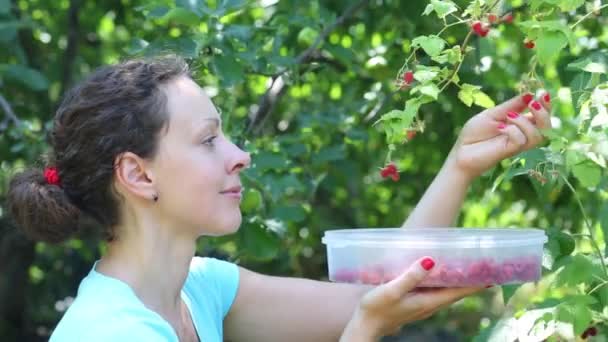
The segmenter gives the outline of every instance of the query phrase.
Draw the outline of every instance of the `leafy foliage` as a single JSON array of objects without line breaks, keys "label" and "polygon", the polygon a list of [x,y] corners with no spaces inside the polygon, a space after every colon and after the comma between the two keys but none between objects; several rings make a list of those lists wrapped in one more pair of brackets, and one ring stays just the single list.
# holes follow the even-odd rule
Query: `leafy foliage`
[{"label": "leafy foliage", "polygon": [[[244,175],[243,224],[237,235],[199,241],[199,254],[223,256],[258,271],[273,274],[326,279],[325,248],[320,242],[324,230],[333,228],[399,226],[438,171],[464,122],[475,113],[522,92],[548,90],[553,97],[554,129],[546,133],[548,144],[506,161],[474,183],[457,224],[464,226],[540,227],[551,237],[545,248],[543,280],[538,284],[503,287],[501,306],[485,296],[471,298],[427,322],[428,326],[445,327],[448,317],[453,323],[450,333],[463,338],[481,340],[499,338],[506,341],[529,338],[571,339],[591,325],[606,327],[608,298],[608,273],[604,263],[608,225],[606,161],[608,157],[607,5],[580,0],[485,1],[316,1],[164,0],[82,1],[0,0],[0,92],[4,117],[0,115],[0,199],[11,173],[24,165],[34,163],[45,150],[50,118],[64,91],[92,68],[128,57],[173,51],[189,58],[200,82],[223,114],[226,132],[252,153],[254,164]],[[43,339],[62,314],[79,281],[104,248],[93,236],[85,234],[62,246],[1,244],[0,252],[18,261],[25,274],[7,273],[12,288],[23,288],[14,307],[0,306],[0,313],[24,311],[27,323],[0,322],[0,330],[19,339]],[[486,21],[490,12],[502,17],[513,12],[516,21],[493,24],[487,38],[470,33],[473,21]],[[397,164],[402,176],[399,182],[383,181],[377,170],[389,160]],[[0,222],[5,241],[14,233],[4,211],[0,211]],[[404,87],[403,74],[413,70],[414,82]],[[523,47],[525,38],[536,42],[534,50]],[[0,283],[0,298],[8,298],[8,290]],[[415,139],[408,139],[407,131],[419,131]],[[17,249],[32,252],[30,256],[18,254]]]}]

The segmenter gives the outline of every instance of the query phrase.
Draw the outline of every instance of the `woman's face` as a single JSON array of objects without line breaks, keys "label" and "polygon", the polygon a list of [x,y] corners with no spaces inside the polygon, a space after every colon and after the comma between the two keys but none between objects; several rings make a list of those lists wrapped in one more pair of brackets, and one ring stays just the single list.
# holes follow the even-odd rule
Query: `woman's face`
[{"label": "woman's face", "polygon": [[241,214],[240,210],[241,192],[240,171],[250,165],[250,155],[231,143],[221,130],[221,119],[211,100],[195,82],[186,77],[181,77],[167,84],[165,88],[169,117],[167,130],[161,133],[158,153],[152,162],[155,175],[159,199],[157,203],[163,219],[168,223],[197,235],[222,235],[235,232],[241,224]]}]

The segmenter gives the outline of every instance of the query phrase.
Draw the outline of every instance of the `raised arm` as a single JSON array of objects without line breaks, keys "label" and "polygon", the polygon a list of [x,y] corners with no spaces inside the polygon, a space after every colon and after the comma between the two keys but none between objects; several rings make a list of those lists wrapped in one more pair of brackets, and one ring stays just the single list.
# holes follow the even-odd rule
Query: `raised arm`
[{"label": "raised arm", "polygon": [[[302,279],[266,276],[241,268],[238,295],[224,323],[226,340],[234,342],[241,341],[288,342],[309,341],[321,342],[340,340],[346,342],[372,342],[381,332],[411,321],[425,318],[440,308],[464,296],[479,290],[468,288],[410,292],[429,269],[413,264],[411,269],[389,283],[374,288],[370,286],[332,283]],[[469,185],[474,178],[505,158],[538,145],[543,139],[538,129],[550,128],[548,101],[543,101],[544,107],[536,109],[531,107],[531,114],[514,116],[508,112],[518,112],[527,107],[520,96],[475,116],[467,122],[443,167],[403,226],[410,227],[426,227],[451,225],[458,212]]]},{"label": "raised arm", "polygon": [[[464,126],[460,135],[441,169],[415,208],[404,223],[402,227],[411,228],[440,227],[452,226],[459,212],[470,184],[478,176],[494,166],[500,161],[536,146],[544,140],[539,130],[551,128],[549,97],[543,95],[542,100],[529,102],[528,107],[520,95],[495,107],[484,111],[471,118]],[[520,114],[527,106],[530,112],[524,115]]]}]

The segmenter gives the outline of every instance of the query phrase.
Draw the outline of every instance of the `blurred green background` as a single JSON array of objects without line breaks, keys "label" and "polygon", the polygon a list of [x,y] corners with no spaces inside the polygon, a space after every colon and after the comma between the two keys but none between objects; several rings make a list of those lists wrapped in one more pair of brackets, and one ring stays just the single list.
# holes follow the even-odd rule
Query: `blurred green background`
[{"label": "blurred green background", "polygon": [[[371,125],[385,112],[402,107],[406,99],[394,86],[395,77],[408,55],[413,37],[438,32],[444,23],[434,15],[422,16],[428,1],[283,0],[279,1],[203,0],[52,0],[0,0],[0,336],[2,341],[45,341],[75,294],[79,282],[104,249],[93,224],[87,224],[80,236],[58,247],[29,241],[16,229],[3,209],[9,176],[26,165],[40,165],[40,155],[45,152],[49,123],[64,91],[96,67],[138,55],[149,55],[172,51],[189,59],[199,84],[209,93],[225,120],[225,131],[252,153],[253,165],[242,177],[247,190],[242,205],[244,220],[237,235],[200,240],[198,254],[223,258],[266,274],[327,279],[326,251],[320,241],[325,229],[361,227],[397,227],[403,222],[441,166],[465,121],[483,108],[468,107],[458,100],[456,87],[450,87],[433,103],[421,107],[426,129],[392,154],[402,174],[398,182],[380,179],[378,170],[384,165],[387,147],[383,133]],[[456,225],[464,227],[535,227],[579,233],[583,221],[573,193],[561,186],[543,187],[529,177],[515,177],[492,190],[493,184],[509,161],[474,182]],[[499,288],[468,299],[404,331],[405,340],[468,341],[493,322],[552,295],[550,291],[529,283],[505,306]],[[523,48],[521,32],[514,26],[500,25],[490,39],[473,39],[470,45],[476,49],[467,56],[459,74],[462,81],[478,85],[497,103],[517,94],[519,79],[528,71],[531,52]],[[569,86],[579,73],[565,67],[587,49],[606,48],[608,37],[604,18],[587,21],[578,38],[595,39],[595,46],[563,53],[558,63],[542,69],[540,76],[554,96],[555,114],[566,136],[576,136],[576,111]],[[578,192],[592,223],[608,220],[602,199],[606,197],[606,179],[593,191]],[[461,41],[469,29],[462,24],[447,31],[445,38],[451,45]],[[503,9],[520,6],[518,1],[500,3]],[[590,248],[582,241],[576,248],[583,251]],[[455,1],[465,8],[469,1]]]}]

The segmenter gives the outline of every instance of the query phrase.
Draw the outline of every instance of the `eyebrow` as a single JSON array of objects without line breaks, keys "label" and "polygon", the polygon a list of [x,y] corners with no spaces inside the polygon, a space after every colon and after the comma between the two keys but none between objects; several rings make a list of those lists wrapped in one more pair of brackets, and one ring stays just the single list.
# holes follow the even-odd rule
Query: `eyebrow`
[{"label": "eyebrow", "polygon": [[215,128],[219,128],[221,123],[221,120],[217,118],[205,118],[206,121],[212,121],[213,125],[214,123]]},{"label": "eyebrow", "polygon": [[206,118],[202,119],[207,123],[201,125],[197,127],[196,131],[198,136],[205,134],[209,132],[214,129],[216,130],[220,128],[221,123],[221,119],[215,118]]}]

